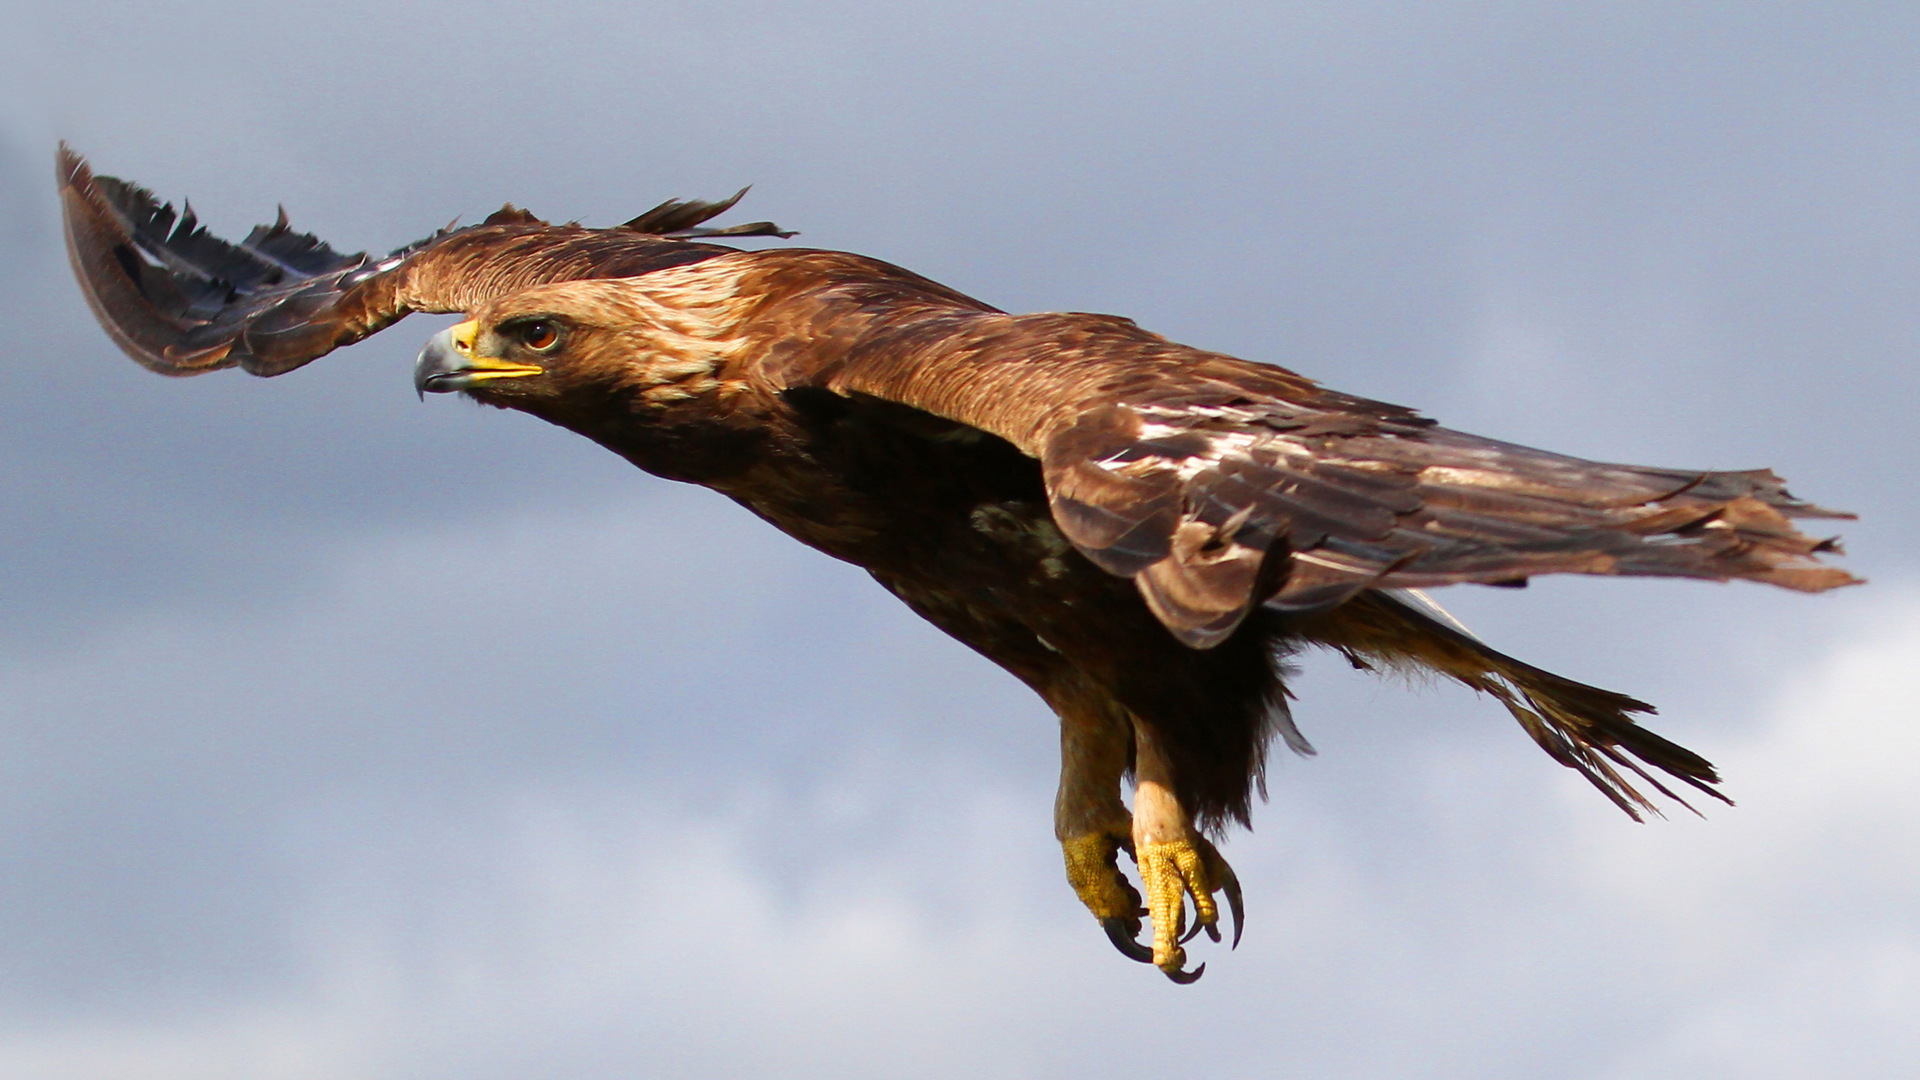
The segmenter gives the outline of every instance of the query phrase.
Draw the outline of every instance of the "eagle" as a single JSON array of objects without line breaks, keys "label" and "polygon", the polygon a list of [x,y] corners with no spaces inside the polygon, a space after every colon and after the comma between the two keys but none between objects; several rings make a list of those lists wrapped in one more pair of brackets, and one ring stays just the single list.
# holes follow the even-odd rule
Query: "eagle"
[{"label": "eagle", "polygon": [[1681,788],[1726,802],[1709,761],[1637,724],[1649,704],[1553,674],[1491,649],[1418,591],[1459,582],[1513,587],[1550,572],[1755,581],[1815,593],[1858,580],[1821,560],[1837,542],[1802,534],[1795,520],[1852,517],[1795,499],[1772,471],[1706,471],[1598,463],[1453,431],[1410,409],[1339,392],[1283,368],[1179,344],[1112,314],[1006,312],[892,264],[844,251],[785,247],[742,249],[716,239],[794,236],[768,222],[707,226],[737,201],[668,201],[611,229],[550,223],[510,204],[473,226],[446,228],[383,257],[341,253],[279,219],[228,243],[138,185],[99,175],[63,144],[56,166],[71,262],[90,307],[113,341],[143,367],[173,377],[233,368],[276,377],[421,311],[464,315],[420,352],[414,387],[526,413],[585,436],[653,475],[712,488],[803,544],[860,567],[917,614],[1023,681],[1058,715],[1061,759],[1053,825],[1072,890],[1119,950],[1183,984],[1200,977],[1185,948],[1200,931],[1220,943],[1223,899],[1237,947],[1243,922],[1241,886],[1215,844],[1230,825],[1248,826],[1272,740],[1312,753],[1288,713],[1287,658],[1310,645],[1334,651],[1362,670],[1439,674],[1499,700],[1540,747],[1637,819]]}]

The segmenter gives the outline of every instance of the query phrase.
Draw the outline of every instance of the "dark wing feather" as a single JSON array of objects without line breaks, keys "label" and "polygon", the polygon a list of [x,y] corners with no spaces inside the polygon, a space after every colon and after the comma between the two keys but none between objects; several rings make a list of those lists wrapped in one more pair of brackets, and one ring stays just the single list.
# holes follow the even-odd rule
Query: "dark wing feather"
[{"label": "dark wing feather", "polygon": [[1117,317],[1067,314],[1023,316],[972,313],[921,319],[922,330],[872,334],[822,377],[828,387],[899,401],[1000,435],[1042,462],[1056,519],[1067,537],[1094,563],[1135,581],[1157,616],[1188,645],[1204,648],[1221,642],[1261,602],[1297,612],[1329,608],[1371,588],[1409,588],[1463,582],[1513,585],[1534,574],[1565,572],[1753,580],[1812,592],[1855,581],[1815,558],[1835,545],[1797,532],[1792,519],[1850,517],[1798,501],[1768,471],[1702,472],[1595,463],[1444,429],[1407,409],[1328,391],[1289,371],[1177,345]]},{"label": "dark wing feather", "polygon": [[766,236],[789,238],[798,234],[764,221],[719,228],[700,227],[705,222],[732,208],[751,188],[744,187],[730,197],[716,202],[670,199],[626,222],[622,227],[631,231],[676,238]]},{"label": "dark wing feather", "polygon": [[627,277],[727,254],[734,249],[682,240],[695,235],[782,235],[767,222],[720,230],[693,228],[736,202],[666,204],[618,230],[549,224],[509,205],[476,226],[447,230],[381,258],[336,252],[315,237],[290,229],[283,209],[274,225],[258,227],[241,243],[226,242],[201,228],[189,207],[178,214],[143,188],[92,173],[85,161],[62,145],[57,167],[69,253],[87,300],[114,341],[132,358],[155,372],[177,376],[236,366],[258,375],[278,375],[373,333],[411,312],[463,312],[489,299],[539,284],[591,278]]}]

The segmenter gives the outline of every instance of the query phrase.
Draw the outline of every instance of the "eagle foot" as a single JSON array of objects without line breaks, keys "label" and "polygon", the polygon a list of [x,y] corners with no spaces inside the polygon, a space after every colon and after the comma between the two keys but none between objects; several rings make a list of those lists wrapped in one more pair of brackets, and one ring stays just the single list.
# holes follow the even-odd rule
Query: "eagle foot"
[{"label": "eagle foot", "polygon": [[[1135,845],[1130,838],[1097,831],[1062,841],[1068,879],[1082,903],[1095,915],[1115,948],[1130,960],[1154,964],[1173,981],[1184,984],[1198,980],[1206,965],[1187,970],[1184,944],[1204,931],[1215,942],[1222,941],[1215,893],[1224,892],[1232,924],[1232,947],[1238,947],[1243,923],[1243,902],[1238,878],[1211,842],[1197,835],[1175,841]],[[1123,850],[1134,856],[1147,897],[1144,907],[1141,895],[1118,866],[1118,853]],[[1140,940],[1144,917],[1151,917],[1155,928],[1151,946]],[[1186,909],[1190,898],[1194,909],[1190,924]]]},{"label": "eagle foot", "polygon": [[1138,892],[1118,866],[1118,851],[1134,849],[1131,838],[1122,834],[1100,831],[1061,840],[1068,880],[1082,904],[1095,915],[1117,950],[1130,959],[1145,963],[1153,962],[1152,951],[1137,941],[1147,911]]},{"label": "eagle foot", "polygon": [[[1244,916],[1241,890],[1237,877],[1211,842],[1196,834],[1174,841],[1139,844],[1135,856],[1154,929],[1151,958],[1156,967],[1176,983],[1191,983],[1200,977],[1206,965],[1187,970],[1184,943],[1203,930],[1213,942],[1220,942],[1219,911],[1213,893],[1224,891],[1233,926],[1232,948],[1239,944]],[[1193,928],[1188,930],[1187,905],[1190,898],[1193,908]]]}]

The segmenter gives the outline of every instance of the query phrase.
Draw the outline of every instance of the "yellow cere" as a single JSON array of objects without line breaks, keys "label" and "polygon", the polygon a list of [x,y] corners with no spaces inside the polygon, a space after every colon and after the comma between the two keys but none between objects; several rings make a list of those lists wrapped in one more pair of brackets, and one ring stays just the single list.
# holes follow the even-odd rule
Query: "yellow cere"
[{"label": "yellow cere", "polygon": [[527,377],[544,373],[544,367],[512,362],[497,358],[475,355],[475,343],[480,328],[477,320],[467,320],[450,329],[449,338],[454,349],[465,358],[465,374],[470,381]]}]

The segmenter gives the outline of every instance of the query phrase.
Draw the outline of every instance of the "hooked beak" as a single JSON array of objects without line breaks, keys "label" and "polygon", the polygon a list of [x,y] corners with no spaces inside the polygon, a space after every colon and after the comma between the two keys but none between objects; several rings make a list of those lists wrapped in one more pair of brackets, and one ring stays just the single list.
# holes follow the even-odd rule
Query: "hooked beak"
[{"label": "hooked beak", "polygon": [[545,373],[542,367],[477,355],[475,344],[480,326],[476,320],[468,320],[434,335],[419,354],[414,373],[414,386],[423,401],[425,393],[449,393],[469,389],[489,381],[527,377]]}]

